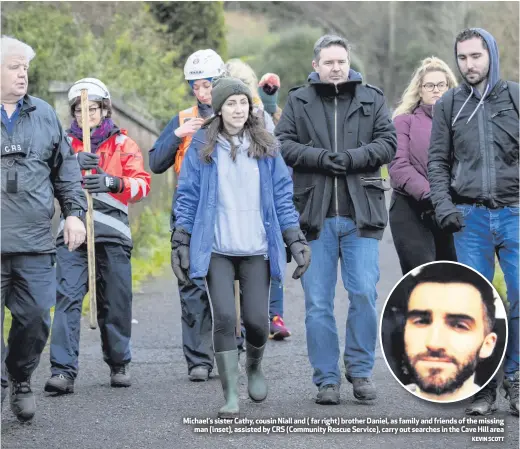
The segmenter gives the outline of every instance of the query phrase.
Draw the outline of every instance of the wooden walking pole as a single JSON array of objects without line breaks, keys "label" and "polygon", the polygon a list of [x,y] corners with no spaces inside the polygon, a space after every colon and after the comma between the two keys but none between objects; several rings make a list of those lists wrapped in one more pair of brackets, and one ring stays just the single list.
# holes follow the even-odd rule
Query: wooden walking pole
[{"label": "wooden walking pole", "polygon": [[[89,293],[90,313],[89,311],[90,325],[91,329],[97,329],[97,313],[96,274],[95,243],[94,235],[93,202],[90,192],[85,191],[87,202],[86,224],[87,238],[88,270]],[[84,151],[91,153],[89,114],[88,89],[81,89],[81,108],[82,120],[83,142]],[[87,175],[91,175],[91,170],[87,170]]]},{"label": "wooden walking pole", "polygon": [[240,285],[238,280],[235,280],[234,283],[235,302],[236,316],[236,335],[238,338],[241,334],[241,321],[240,300]]}]

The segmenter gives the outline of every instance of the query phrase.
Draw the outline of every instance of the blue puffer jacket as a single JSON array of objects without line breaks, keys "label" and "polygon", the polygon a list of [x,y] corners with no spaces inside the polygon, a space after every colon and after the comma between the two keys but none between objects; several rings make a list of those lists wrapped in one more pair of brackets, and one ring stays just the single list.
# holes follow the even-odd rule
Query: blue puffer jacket
[{"label": "blue puffer jacket", "polygon": [[[207,275],[214,239],[214,231],[216,215],[218,185],[217,168],[217,152],[213,151],[211,164],[201,161],[200,152],[205,144],[206,129],[201,129],[194,136],[183,163],[179,180],[174,210],[176,218],[175,227],[181,227],[191,234],[190,249],[190,278],[200,278]],[[286,253],[282,236],[282,232],[289,228],[299,227],[299,216],[293,204],[293,183],[282,157],[279,153],[274,157],[266,157],[258,160],[261,186],[261,202],[263,222],[266,232],[271,275],[273,279],[283,281],[286,262]]]}]

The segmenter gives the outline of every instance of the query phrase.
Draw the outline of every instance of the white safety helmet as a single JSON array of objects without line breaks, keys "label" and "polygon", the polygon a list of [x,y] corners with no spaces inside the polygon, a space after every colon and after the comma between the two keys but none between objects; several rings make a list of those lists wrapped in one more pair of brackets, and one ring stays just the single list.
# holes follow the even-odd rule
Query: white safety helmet
[{"label": "white safety helmet", "polygon": [[99,80],[95,78],[84,78],[75,82],[69,90],[68,93],[68,100],[70,105],[74,104],[79,96],[81,98],[81,90],[86,89],[88,90],[88,99],[92,101],[97,101],[110,100],[110,94],[105,84]]},{"label": "white safety helmet", "polygon": [[212,49],[207,49],[203,50],[199,50],[188,57],[184,67],[184,75],[186,80],[189,81],[221,76],[224,72],[224,63],[221,57]]}]

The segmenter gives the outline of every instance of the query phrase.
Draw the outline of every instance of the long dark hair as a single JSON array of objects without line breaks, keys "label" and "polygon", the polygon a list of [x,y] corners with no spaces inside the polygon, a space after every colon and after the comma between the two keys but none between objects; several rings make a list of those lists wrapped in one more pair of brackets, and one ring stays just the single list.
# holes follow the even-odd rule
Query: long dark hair
[{"label": "long dark hair", "polygon": [[[265,124],[263,118],[263,111],[259,109],[258,115],[253,112],[253,107],[250,102],[248,117],[239,135],[247,132],[250,139],[250,145],[248,151],[248,156],[258,159],[265,157],[275,157],[277,150],[277,141],[265,128]],[[237,148],[225,130],[222,116],[217,114],[206,121],[202,127],[207,128],[206,143],[201,152],[201,159],[207,163],[211,163],[211,156],[216,146],[218,135],[221,134],[230,143],[231,147],[230,157],[235,161]],[[259,115],[262,115],[261,119]]]}]

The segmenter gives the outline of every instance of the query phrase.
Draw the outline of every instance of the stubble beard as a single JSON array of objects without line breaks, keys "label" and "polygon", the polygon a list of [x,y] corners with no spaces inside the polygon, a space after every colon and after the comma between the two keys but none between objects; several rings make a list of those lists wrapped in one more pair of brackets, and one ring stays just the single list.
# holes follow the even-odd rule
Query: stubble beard
[{"label": "stubble beard", "polygon": [[418,358],[423,356],[424,354],[417,355],[411,362],[405,352],[405,363],[414,380],[417,385],[423,392],[440,396],[448,393],[452,393],[457,390],[474,374],[479,361],[478,355],[480,348],[462,365],[457,361],[454,361],[457,369],[454,375],[444,380],[440,384],[436,377],[443,372],[441,369],[433,368],[430,369],[427,377],[422,377],[415,368]]}]

